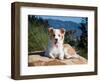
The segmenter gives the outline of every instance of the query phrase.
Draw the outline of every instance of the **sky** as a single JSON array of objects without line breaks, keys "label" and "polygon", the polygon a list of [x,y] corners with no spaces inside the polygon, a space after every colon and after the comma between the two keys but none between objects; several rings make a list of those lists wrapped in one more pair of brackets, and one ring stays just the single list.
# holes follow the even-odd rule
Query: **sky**
[{"label": "sky", "polygon": [[73,17],[61,16],[38,16],[44,19],[54,19],[64,21],[72,21],[78,23],[80,23],[82,21],[82,17]]}]

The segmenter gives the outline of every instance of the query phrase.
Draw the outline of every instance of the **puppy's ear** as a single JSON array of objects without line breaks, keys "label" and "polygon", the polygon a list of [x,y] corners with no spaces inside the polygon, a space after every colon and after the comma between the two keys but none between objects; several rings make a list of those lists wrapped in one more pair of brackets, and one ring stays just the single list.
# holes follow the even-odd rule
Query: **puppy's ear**
[{"label": "puppy's ear", "polygon": [[51,33],[53,32],[53,28],[51,26],[49,29],[48,27],[48,32]]},{"label": "puppy's ear", "polygon": [[62,28],[60,30],[62,34],[65,34],[65,30],[66,29]]}]

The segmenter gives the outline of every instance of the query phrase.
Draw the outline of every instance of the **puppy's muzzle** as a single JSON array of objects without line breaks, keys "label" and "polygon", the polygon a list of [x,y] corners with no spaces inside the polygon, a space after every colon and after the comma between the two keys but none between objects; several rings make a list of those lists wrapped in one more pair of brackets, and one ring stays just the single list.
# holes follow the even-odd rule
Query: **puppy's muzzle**
[{"label": "puppy's muzzle", "polygon": [[55,45],[58,41],[58,39],[55,39]]}]

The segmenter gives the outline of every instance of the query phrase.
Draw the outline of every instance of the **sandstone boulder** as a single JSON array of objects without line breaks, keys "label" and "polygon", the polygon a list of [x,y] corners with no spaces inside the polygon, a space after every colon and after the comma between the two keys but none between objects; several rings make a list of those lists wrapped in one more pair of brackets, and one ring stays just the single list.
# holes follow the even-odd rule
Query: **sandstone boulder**
[{"label": "sandstone boulder", "polygon": [[69,65],[82,64],[86,64],[87,63],[87,59],[86,59],[83,57],[79,56],[79,58],[74,58],[66,59],[62,60],[49,58],[44,56],[39,53],[41,52],[37,53],[34,53],[28,56],[28,66],[44,66],[57,65]]}]

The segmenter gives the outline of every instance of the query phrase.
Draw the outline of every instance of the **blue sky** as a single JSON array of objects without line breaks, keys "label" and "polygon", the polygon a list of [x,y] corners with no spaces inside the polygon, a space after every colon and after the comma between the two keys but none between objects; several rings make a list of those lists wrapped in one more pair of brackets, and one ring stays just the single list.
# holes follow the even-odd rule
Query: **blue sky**
[{"label": "blue sky", "polygon": [[80,23],[82,21],[82,17],[73,17],[61,16],[38,16],[44,19],[54,19],[64,21],[72,21],[78,23]]}]

